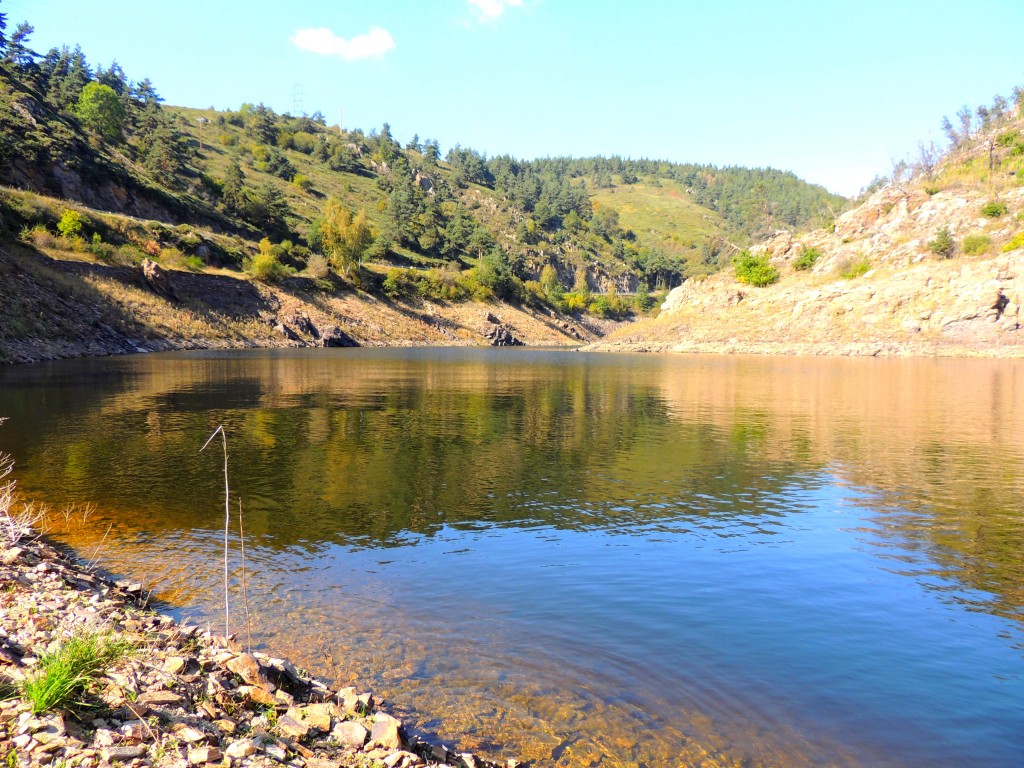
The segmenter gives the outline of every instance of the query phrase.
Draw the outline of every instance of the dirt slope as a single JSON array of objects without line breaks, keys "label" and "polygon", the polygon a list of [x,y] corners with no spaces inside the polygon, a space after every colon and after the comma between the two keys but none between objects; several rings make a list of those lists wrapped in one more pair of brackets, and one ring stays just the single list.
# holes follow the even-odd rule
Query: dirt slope
[{"label": "dirt slope", "polygon": [[194,274],[182,271],[167,272],[178,301],[161,296],[148,285],[140,269],[54,258],[20,246],[0,246],[0,364],[28,362],[57,358],[180,349],[311,346],[324,345],[321,337],[333,335],[337,345],[486,345],[492,343],[482,333],[500,326],[527,345],[578,345],[596,340],[601,329],[545,313],[498,303],[441,304],[430,302],[387,302],[362,293],[320,291],[312,280],[291,277],[274,286],[257,284],[231,274]]}]

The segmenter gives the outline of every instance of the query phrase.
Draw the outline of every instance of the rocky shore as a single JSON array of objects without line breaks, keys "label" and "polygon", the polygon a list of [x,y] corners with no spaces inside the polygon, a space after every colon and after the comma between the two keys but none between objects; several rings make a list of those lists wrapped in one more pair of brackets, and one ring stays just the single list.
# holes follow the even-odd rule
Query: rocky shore
[{"label": "rocky shore", "polygon": [[[283,659],[244,651],[237,643],[147,609],[147,596],[142,585],[112,582],[70,558],[40,537],[28,537],[12,543],[0,537],[0,758],[6,766],[157,767],[187,768],[191,766],[329,768],[361,767],[408,768],[415,766],[448,765],[469,768],[499,768],[496,764],[416,736],[370,693],[346,687],[337,691]],[[98,672],[75,707],[36,712],[21,692],[22,682],[35,676],[41,658],[74,637],[101,637],[114,640],[127,652]],[[502,768],[520,765],[511,759]]]}]

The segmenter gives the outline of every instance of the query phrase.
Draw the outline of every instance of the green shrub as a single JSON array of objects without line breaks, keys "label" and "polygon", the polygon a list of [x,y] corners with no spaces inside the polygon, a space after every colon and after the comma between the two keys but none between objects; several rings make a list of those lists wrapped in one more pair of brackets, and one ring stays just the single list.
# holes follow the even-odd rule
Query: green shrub
[{"label": "green shrub", "polygon": [[929,195],[930,197],[936,195],[940,191],[939,187],[933,186],[925,186],[924,189],[925,193]]},{"label": "green shrub", "polygon": [[388,271],[382,284],[382,289],[385,295],[392,299],[397,299],[409,293],[411,286],[408,271],[397,267],[392,267]]},{"label": "green shrub", "polygon": [[99,233],[95,231],[92,236],[89,249],[91,253],[99,259],[105,261],[111,261],[114,254],[114,246],[104,243]]},{"label": "green shrub", "polygon": [[795,270],[802,271],[810,269],[820,257],[821,253],[819,249],[815,247],[805,247],[799,257],[795,260],[793,265]]},{"label": "green shrub", "polygon": [[580,291],[572,291],[564,294],[562,298],[566,311],[571,313],[581,311],[587,308],[589,296]]},{"label": "green shrub", "polygon": [[1016,235],[1002,247],[1002,252],[1007,252],[1019,249],[1024,248],[1024,232],[1021,232]]},{"label": "green shrub", "polygon": [[296,173],[291,182],[293,185],[302,191],[307,192],[311,189],[313,185],[311,180],[305,175],[301,173]]},{"label": "green shrub", "polygon": [[935,238],[927,243],[928,249],[934,254],[942,258],[949,258],[953,255],[956,245],[948,227],[942,227],[936,234]]},{"label": "green shrub", "polygon": [[981,209],[981,214],[986,217],[991,218],[998,218],[1007,213],[1007,209],[1004,203],[996,201],[990,201],[983,205]]},{"label": "green shrub", "polygon": [[267,283],[276,282],[292,274],[292,270],[280,262],[278,252],[279,248],[272,245],[268,239],[264,238],[259,244],[259,252],[246,263],[246,271],[254,280]]},{"label": "green shrub", "polygon": [[420,273],[417,289],[422,297],[440,301],[461,301],[468,297],[469,293],[461,281],[461,276],[457,268],[448,267],[443,269],[435,267],[424,273]]},{"label": "green shrub", "polygon": [[839,266],[839,273],[842,278],[848,280],[854,279],[867,273],[871,267],[870,262],[866,256],[861,256],[856,259],[848,259],[843,261]]},{"label": "green shrub", "polygon": [[61,236],[69,239],[80,236],[82,231],[82,220],[81,216],[77,211],[69,209],[65,209],[62,213],[61,217],[57,225],[57,230]]},{"label": "green shrub", "polygon": [[971,255],[979,255],[987,251],[991,244],[991,238],[983,234],[972,234],[964,237],[961,246],[964,254]]},{"label": "green shrub", "polygon": [[640,280],[634,298],[634,305],[639,312],[645,313],[651,310],[655,304],[655,299],[650,295],[648,286],[646,282]]},{"label": "green shrub", "polygon": [[753,255],[748,251],[744,251],[735,258],[734,267],[736,279],[740,282],[758,287],[763,287],[777,282],[780,276],[778,271],[770,262],[766,255]]},{"label": "green shrub", "polygon": [[607,296],[599,295],[591,302],[587,308],[590,313],[598,317],[609,318],[613,316],[613,311]]},{"label": "green shrub", "polygon": [[37,663],[35,672],[22,683],[22,694],[30,702],[33,713],[37,714],[49,710],[63,708],[76,703],[76,699],[90,688],[94,680],[104,672],[106,667],[126,655],[130,650],[129,643],[103,635],[93,634],[75,636],[68,639],[55,650],[42,655]]}]

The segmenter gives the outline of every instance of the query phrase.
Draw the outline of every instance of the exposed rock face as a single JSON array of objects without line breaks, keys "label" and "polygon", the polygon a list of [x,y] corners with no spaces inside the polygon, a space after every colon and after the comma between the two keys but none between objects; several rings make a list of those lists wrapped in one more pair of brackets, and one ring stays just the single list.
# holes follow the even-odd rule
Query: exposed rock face
[{"label": "exposed rock face", "polygon": [[357,347],[361,346],[358,342],[338,327],[332,325],[325,328],[321,331],[319,340],[322,347],[336,348]]},{"label": "exposed rock face", "polygon": [[[928,195],[922,190],[889,187],[875,194],[863,205],[838,217],[834,233],[822,229],[799,237],[783,231],[750,250],[766,255],[781,273],[780,282],[762,289],[737,283],[732,270],[684,283],[669,294],[657,320],[639,323],[612,336],[607,345],[688,351],[784,352],[822,354],[1024,356],[1021,303],[1024,298],[1024,249],[1004,251],[1024,229],[1024,188],[1012,188],[999,195],[1009,214],[989,219],[980,212],[989,195],[979,189]],[[932,254],[928,243],[945,227],[959,246],[951,259]],[[792,263],[808,248],[816,248],[821,255],[809,269],[797,272]],[[985,244],[978,253],[963,253],[962,243],[968,235]],[[861,262],[861,272],[851,273],[848,266]]]},{"label": "exposed rock face", "polygon": [[524,342],[516,337],[512,328],[492,313],[487,313],[484,319],[484,323],[480,330],[480,334],[485,338],[490,339],[491,346],[524,346]]},{"label": "exposed rock face", "polygon": [[167,299],[176,303],[180,300],[172,284],[168,273],[164,270],[155,262],[150,259],[144,259],[141,265],[143,277],[147,286],[157,294]]}]

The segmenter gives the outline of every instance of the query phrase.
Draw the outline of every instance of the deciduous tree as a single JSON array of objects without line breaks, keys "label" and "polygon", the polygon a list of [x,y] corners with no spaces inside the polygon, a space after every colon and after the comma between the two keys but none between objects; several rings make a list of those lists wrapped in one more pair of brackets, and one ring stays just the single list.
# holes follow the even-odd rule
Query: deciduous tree
[{"label": "deciduous tree", "polygon": [[125,110],[115,90],[109,86],[94,82],[90,82],[84,87],[78,100],[75,113],[85,126],[99,134],[107,141],[114,142],[120,138],[126,115]]}]

